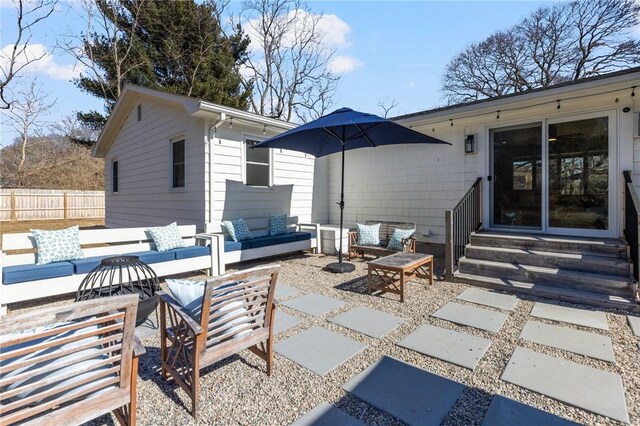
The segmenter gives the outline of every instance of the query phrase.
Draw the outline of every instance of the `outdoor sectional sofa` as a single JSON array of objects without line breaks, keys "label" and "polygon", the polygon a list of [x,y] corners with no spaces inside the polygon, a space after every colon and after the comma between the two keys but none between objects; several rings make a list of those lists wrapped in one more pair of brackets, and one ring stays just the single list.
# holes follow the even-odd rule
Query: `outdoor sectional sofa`
[{"label": "outdoor sectional sofa", "polygon": [[15,254],[6,252],[36,250],[35,241],[31,233],[9,234],[3,235],[2,246],[3,250],[0,254],[0,269],[2,282],[0,286],[0,295],[1,313],[6,312],[6,304],[76,292],[83,278],[93,269],[98,266],[103,258],[118,255],[132,255],[137,256],[151,267],[159,277],[200,270],[210,270],[217,259],[211,252],[211,238],[196,233],[196,225],[184,225],[178,227],[181,235],[188,247],[161,252],[157,251],[151,237],[145,228],[89,229],[79,230],[79,237],[85,259],[36,265],[36,253]]},{"label": "outdoor sectional sofa", "polygon": [[206,236],[212,238],[216,260],[212,275],[225,273],[226,265],[262,258],[270,257],[293,252],[312,249],[315,253],[321,252],[320,241],[320,225],[315,223],[298,223],[295,217],[288,218],[289,233],[283,235],[269,236],[269,218],[247,219],[253,238],[247,240],[234,242],[221,223],[205,223]]}]

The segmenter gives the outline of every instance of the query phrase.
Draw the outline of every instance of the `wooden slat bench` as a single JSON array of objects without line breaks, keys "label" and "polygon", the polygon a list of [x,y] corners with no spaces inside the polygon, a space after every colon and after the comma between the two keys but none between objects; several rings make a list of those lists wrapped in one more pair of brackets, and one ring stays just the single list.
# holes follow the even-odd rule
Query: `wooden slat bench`
[{"label": "wooden slat bench", "polygon": [[[387,246],[390,239],[396,229],[407,230],[412,229],[416,229],[416,223],[401,222],[383,221],[367,220],[364,225],[369,225],[380,224],[379,236],[380,236],[380,246],[371,246],[358,244],[358,235],[357,231],[349,232],[349,240],[348,255],[350,261],[352,257],[356,257],[359,255],[364,258],[365,254],[377,257],[385,256],[399,252],[398,250],[387,249]],[[413,236],[403,241],[404,252],[415,253],[416,247],[416,238]]]}]

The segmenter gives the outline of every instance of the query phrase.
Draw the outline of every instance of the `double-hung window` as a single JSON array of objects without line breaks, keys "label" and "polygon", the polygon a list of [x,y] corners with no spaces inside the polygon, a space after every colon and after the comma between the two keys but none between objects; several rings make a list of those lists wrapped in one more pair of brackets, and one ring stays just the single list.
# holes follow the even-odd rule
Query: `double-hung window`
[{"label": "double-hung window", "polygon": [[172,141],[172,188],[185,188],[185,139]]},{"label": "double-hung window", "polygon": [[255,149],[250,148],[261,141],[250,139],[245,139],[245,184],[249,186],[256,186],[269,187],[271,183],[270,181],[271,171],[271,154],[270,149],[261,148]]}]

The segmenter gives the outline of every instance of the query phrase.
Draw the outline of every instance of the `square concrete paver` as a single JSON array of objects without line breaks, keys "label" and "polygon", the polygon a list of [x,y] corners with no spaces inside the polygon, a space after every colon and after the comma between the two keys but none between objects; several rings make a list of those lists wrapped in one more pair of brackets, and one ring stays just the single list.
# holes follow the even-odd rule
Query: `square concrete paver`
[{"label": "square concrete paver", "polygon": [[364,423],[356,419],[330,404],[329,403],[323,402],[290,425],[293,426],[334,426],[338,425],[351,426],[366,426]]},{"label": "square concrete paver", "polygon": [[604,330],[609,330],[607,319],[604,312],[591,311],[587,310],[567,307],[544,303],[536,302],[531,312],[531,316],[557,321],[565,322],[577,325]]},{"label": "square concrete paver", "polygon": [[353,356],[367,347],[366,345],[346,337],[338,333],[316,326],[314,326],[282,341],[275,345],[275,351],[279,354],[285,357],[307,369],[312,371],[317,374],[323,376],[336,368]]},{"label": "square concrete paver", "polygon": [[276,311],[275,315],[275,319],[273,329],[275,335],[298,324],[302,322],[302,320],[296,317],[281,311]]},{"label": "square concrete paver", "polygon": [[333,317],[329,321],[359,332],[375,338],[380,338],[400,325],[404,320],[387,313],[365,307],[357,307],[346,312]]},{"label": "square concrete paver", "polygon": [[276,284],[275,297],[276,299],[280,299],[299,292],[301,291],[298,288],[294,287],[284,284]]},{"label": "square concrete paver", "polygon": [[561,326],[545,324],[537,321],[529,320],[525,325],[520,335],[522,339],[548,346],[611,362],[615,362],[615,358],[611,340],[609,337],[599,334],[583,331]]},{"label": "square concrete paver", "polygon": [[638,337],[640,337],[640,317],[631,316],[627,316],[628,322],[631,328],[634,335]]},{"label": "square concrete paver", "polygon": [[440,424],[465,388],[463,384],[448,379],[388,356],[384,356],[379,360],[343,386],[343,389],[358,398],[410,425],[434,426]]},{"label": "square concrete paver", "polygon": [[468,288],[461,293],[457,298],[466,301],[497,308],[512,311],[515,309],[518,303],[518,298],[512,295],[508,295],[474,288]]},{"label": "square concrete paver", "polygon": [[281,303],[289,307],[313,316],[319,316],[338,308],[346,304],[343,301],[329,297],[314,293],[304,295]]},{"label": "square concrete paver", "polygon": [[491,340],[451,330],[445,329],[427,324],[424,324],[417,329],[398,343],[398,345],[421,353],[425,355],[433,357],[458,365],[474,370],[479,361],[491,344]]},{"label": "square concrete paver", "polygon": [[562,418],[553,414],[544,411],[499,395],[495,395],[485,415],[482,426],[503,426],[526,425],[563,426],[571,426],[579,424]]},{"label": "square concrete paver", "polygon": [[502,375],[501,379],[556,399],[560,401],[622,422],[629,423],[629,418],[626,405],[624,389],[621,377],[617,374],[604,371],[567,360],[550,356],[517,346]]},{"label": "square concrete paver", "polygon": [[508,315],[504,313],[451,302],[449,302],[430,316],[446,320],[454,323],[468,326],[492,332],[498,332],[506,320]]}]

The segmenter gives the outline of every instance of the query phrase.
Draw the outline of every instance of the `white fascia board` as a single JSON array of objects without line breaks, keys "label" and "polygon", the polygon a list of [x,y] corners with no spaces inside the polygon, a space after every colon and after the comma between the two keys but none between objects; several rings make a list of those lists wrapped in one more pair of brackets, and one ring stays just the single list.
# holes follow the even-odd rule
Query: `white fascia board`
[{"label": "white fascia board", "polygon": [[297,124],[259,115],[246,111],[207,102],[203,101],[200,101],[197,109],[190,114],[197,117],[210,117],[210,113],[215,113],[217,118],[221,113],[225,113],[228,119],[232,118],[235,120],[244,121],[261,125],[266,125],[272,128],[287,130],[297,127]]}]

